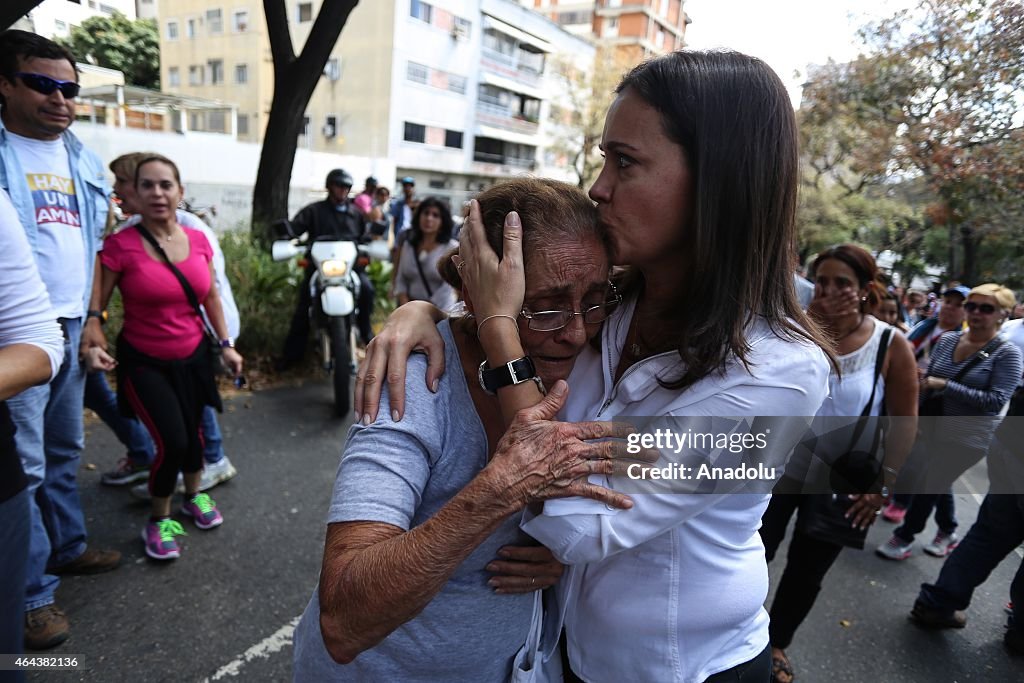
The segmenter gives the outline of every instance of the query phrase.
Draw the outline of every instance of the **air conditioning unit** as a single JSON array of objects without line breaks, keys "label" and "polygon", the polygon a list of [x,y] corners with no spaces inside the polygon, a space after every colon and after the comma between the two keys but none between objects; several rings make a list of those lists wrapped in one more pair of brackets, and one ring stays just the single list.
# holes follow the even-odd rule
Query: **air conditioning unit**
[{"label": "air conditioning unit", "polygon": [[453,25],[451,32],[451,36],[453,40],[464,40],[468,39],[468,30],[465,24],[457,23]]},{"label": "air conditioning unit", "polygon": [[328,80],[333,81],[338,81],[341,76],[341,69],[340,60],[336,58],[331,58],[326,64],[323,73]]}]

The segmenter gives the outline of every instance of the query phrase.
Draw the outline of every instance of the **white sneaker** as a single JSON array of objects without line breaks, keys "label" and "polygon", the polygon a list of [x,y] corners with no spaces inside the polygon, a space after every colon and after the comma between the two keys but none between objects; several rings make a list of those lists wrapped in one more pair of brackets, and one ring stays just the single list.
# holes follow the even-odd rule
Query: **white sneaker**
[{"label": "white sneaker", "polygon": [[905,543],[898,537],[893,535],[888,542],[876,548],[876,554],[882,557],[893,560],[900,561],[907,559],[911,555],[913,543]]},{"label": "white sneaker", "polygon": [[[199,488],[200,492],[206,491],[230,479],[236,475],[237,471],[226,456],[216,463],[206,464],[201,476]],[[132,487],[131,492],[134,497],[144,500],[150,500],[148,482]],[[183,495],[185,491],[182,474],[179,472],[175,492]]]},{"label": "white sneaker", "polygon": [[931,542],[923,547],[924,552],[936,557],[945,557],[951,553],[957,546],[960,540],[958,536],[954,533],[949,534],[939,531]]}]

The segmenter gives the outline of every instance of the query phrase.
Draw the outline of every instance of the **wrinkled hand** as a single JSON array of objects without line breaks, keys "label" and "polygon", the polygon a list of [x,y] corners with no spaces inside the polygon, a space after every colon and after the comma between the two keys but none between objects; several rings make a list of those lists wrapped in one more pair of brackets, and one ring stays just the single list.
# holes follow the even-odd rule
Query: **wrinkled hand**
[{"label": "wrinkled hand", "polygon": [[486,566],[487,570],[495,575],[487,582],[498,594],[515,594],[528,593],[555,585],[559,581],[565,566],[556,560],[549,549],[544,546],[504,546],[498,552],[498,559],[491,562]]},{"label": "wrinkled hand", "polygon": [[393,421],[400,421],[404,414],[406,368],[409,355],[415,351],[426,352],[428,359],[426,381],[428,389],[436,393],[440,378],[445,371],[444,352],[444,343],[436,327],[440,313],[437,308],[426,302],[414,301],[399,307],[388,318],[383,328],[367,346],[365,357],[358,369],[354,391],[355,421],[369,424],[376,420],[383,386],[380,380],[387,378]]},{"label": "wrinkled hand", "polygon": [[886,499],[879,494],[853,494],[848,497],[854,502],[845,514],[846,518],[851,520],[851,526],[863,530],[871,526],[876,520],[882,508],[886,503]]},{"label": "wrinkled hand", "polygon": [[235,377],[239,376],[242,372],[243,364],[243,357],[234,349],[229,347],[223,348],[223,359],[225,363]]},{"label": "wrinkled hand", "polygon": [[116,367],[117,362],[105,349],[98,346],[93,346],[84,350],[82,354],[81,358],[85,365],[87,372],[111,371]]},{"label": "wrinkled hand", "polygon": [[852,289],[843,289],[827,295],[818,296],[817,290],[815,296],[808,308],[808,312],[822,319],[826,319],[859,313],[861,301],[856,290]]},{"label": "wrinkled hand", "polygon": [[[500,441],[490,462],[482,473],[490,478],[493,494],[511,513],[532,503],[551,499],[582,496],[622,509],[629,509],[634,504],[627,496],[589,482],[586,478],[592,474],[612,474],[621,471],[625,460],[654,462],[657,458],[657,452],[645,452],[635,455],[626,454],[625,437],[636,430],[627,423],[597,422],[564,423],[552,421],[568,395],[568,385],[560,379],[551,389],[547,396],[534,406],[520,411]],[[607,438],[619,440],[592,443],[588,441]]]},{"label": "wrinkled hand", "polygon": [[468,217],[461,232],[459,258],[456,264],[469,297],[472,301],[474,314],[478,321],[497,315],[506,315],[515,318],[521,313],[525,291],[525,277],[522,248],[522,227],[518,213],[510,212],[504,219],[502,254],[500,259],[488,243],[483,225],[479,204],[476,200],[471,200]]}]

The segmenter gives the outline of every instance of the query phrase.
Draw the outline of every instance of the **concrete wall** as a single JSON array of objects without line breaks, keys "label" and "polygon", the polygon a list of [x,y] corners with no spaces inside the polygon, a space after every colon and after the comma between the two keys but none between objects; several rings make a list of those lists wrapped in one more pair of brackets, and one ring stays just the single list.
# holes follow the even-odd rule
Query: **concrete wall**
[{"label": "concrete wall", "polygon": [[[170,158],[179,166],[185,188],[185,198],[196,205],[216,205],[217,215],[214,227],[221,231],[249,226],[252,203],[252,191],[259,162],[261,148],[258,144],[235,141],[224,135],[193,132],[183,134],[146,132],[128,129],[118,129],[77,121],[71,130],[106,163],[125,153],[153,150]],[[362,179],[373,172],[382,184],[392,188],[395,183],[395,165],[387,160],[331,154],[298,149],[292,171],[289,216],[307,203],[323,197],[323,182],[329,170],[340,167],[351,173],[356,180],[355,192],[362,189]]]}]

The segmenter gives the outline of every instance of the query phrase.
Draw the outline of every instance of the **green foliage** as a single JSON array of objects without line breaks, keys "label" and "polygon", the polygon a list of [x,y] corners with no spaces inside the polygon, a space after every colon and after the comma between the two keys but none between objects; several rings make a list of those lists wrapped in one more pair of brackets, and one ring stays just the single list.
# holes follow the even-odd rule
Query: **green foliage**
[{"label": "green foliage", "polygon": [[220,244],[224,254],[227,273],[239,311],[241,320],[241,332],[238,344],[240,352],[249,357],[269,357],[280,352],[294,309],[296,298],[296,287],[302,275],[292,263],[273,262],[269,253],[253,242],[248,231],[232,231],[220,235]]},{"label": "green foliage", "polygon": [[382,324],[384,320],[395,309],[395,303],[390,294],[393,266],[390,262],[374,261],[367,266],[366,274],[373,284],[375,291],[375,306],[372,320],[374,324]]},{"label": "green foliage", "polygon": [[[862,28],[863,54],[845,65],[831,62],[810,70],[800,113],[801,137],[808,172],[816,188],[826,180],[850,195],[869,195],[871,188],[915,187],[903,197],[914,210],[901,218],[906,234],[894,242],[906,260],[939,258],[931,263],[947,263],[947,276],[971,282],[1000,271],[1001,256],[1024,237],[1024,133],[1019,115],[1024,84],[1024,4],[1017,0],[921,0],[917,7]],[[882,241],[893,236],[891,228],[878,236]],[[934,239],[924,233],[941,233]],[[946,241],[944,254],[938,243]]]},{"label": "green foliage", "polygon": [[111,16],[97,16],[84,20],[81,26],[73,27],[69,39],[60,38],[56,41],[68,49],[77,60],[124,72],[127,84],[158,90],[160,86],[159,55],[159,35],[155,20],[129,20],[122,14],[116,12]]}]

